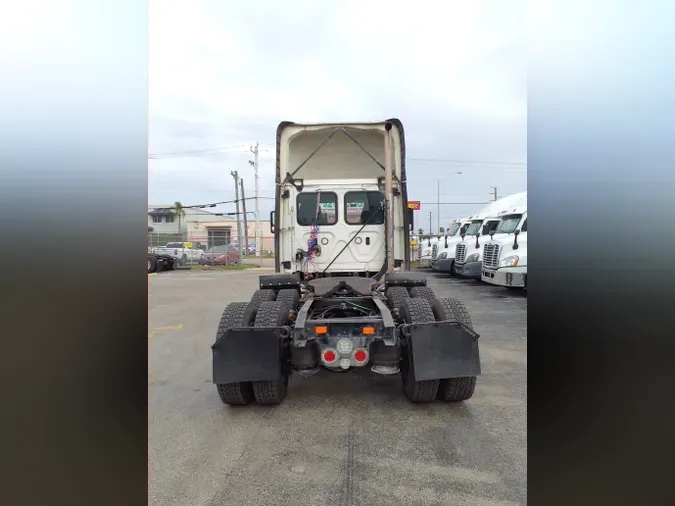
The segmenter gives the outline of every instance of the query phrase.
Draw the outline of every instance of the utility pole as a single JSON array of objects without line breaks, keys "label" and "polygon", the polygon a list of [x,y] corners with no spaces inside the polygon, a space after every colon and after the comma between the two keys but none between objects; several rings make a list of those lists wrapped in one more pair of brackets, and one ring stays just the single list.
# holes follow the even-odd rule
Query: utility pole
[{"label": "utility pole", "polygon": [[256,257],[261,256],[261,242],[259,236],[260,226],[259,222],[260,218],[259,199],[259,178],[258,165],[259,143],[257,142],[254,149],[253,146],[250,150],[254,155],[254,159],[253,163],[249,162],[254,167],[255,179],[255,220],[256,218],[255,227],[255,237],[256,249],[255,253]]},{"label": "utility pole", "polygon": [[429,215],[429,235],[431,238],[432,232],[432,213],[430,210]]},{"label": "utility pole", "polygon": [[498,200],[497,187],[495,186],[491,186],[491,187],[493,190],[493,200],[496,201]]},{"label": "utility pole", "polygon": [[242,247],[241,232],[241,224],[239,216],[239,190],[238,171],[231,171],[231,175],[233,176],[235,183],[235,191],[236,213],[237,227],[239,251],[239,262],[242,263],[243,261]]},{"label": "utility pole", "polygon": [[241,194],[243,212],[244,234],[245,245],[244,247],[245,254],[248,249],[248,227],[247,220],[246,201],[244,187],[244,182],[243,178],[240,178]]}]

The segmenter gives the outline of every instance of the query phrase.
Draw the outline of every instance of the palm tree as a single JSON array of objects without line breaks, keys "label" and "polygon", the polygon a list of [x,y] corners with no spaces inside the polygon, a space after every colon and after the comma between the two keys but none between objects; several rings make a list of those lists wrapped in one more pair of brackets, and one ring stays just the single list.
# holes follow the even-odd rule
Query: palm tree
[{"label": "palm tree", "polygon": [[439,228],[440,234],[443,234],[445,231],[444,227],[441,227]]},{"label": "palm tree", "polygon": [[185,215],[185,211],[184,208],[181,203],[182,202],[175,202],[174,205],[174,213],[178,218],[179,229],[179,233],[180,233],[182,237],[182,229],[181,225],[182,219]]},{"label": "palm tree", "polygon": [[418,232],[418,236],[421,237],[423,234],[423,229],[421,228],[419,228],[417,232]]}]

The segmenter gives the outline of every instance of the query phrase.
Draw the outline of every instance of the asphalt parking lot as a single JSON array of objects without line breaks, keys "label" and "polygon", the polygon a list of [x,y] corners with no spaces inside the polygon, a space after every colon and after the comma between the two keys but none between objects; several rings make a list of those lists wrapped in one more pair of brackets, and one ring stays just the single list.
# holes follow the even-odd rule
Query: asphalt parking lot
[{"label": "asphalt parking lot", "polygon": [[323,372],[308,378],[292,377],[285,403],[275,407],[253,406],[232,408],[222,404],[211,381],[211,346],[222,309],[231,302],[248,300],[256,288],[257,277],[266,271],[249,270],[241,271],[172,271],[149,277],[149,415],[150,419],[149,500],[151,505],[210,505],[217,506],[310,505],[388,506],[401,505],[503,505],[526,504],[527,364],[527,299],[521,294],[473,281],[456,280],[429,272],[428,283],[439,296],[461,298],[470,310],[475,330],[479,333],[483,375],[479,378],[474,397],[462,404],[411,405],[402,395],[399,376],[383,377],[364,370],[342,374]]}]

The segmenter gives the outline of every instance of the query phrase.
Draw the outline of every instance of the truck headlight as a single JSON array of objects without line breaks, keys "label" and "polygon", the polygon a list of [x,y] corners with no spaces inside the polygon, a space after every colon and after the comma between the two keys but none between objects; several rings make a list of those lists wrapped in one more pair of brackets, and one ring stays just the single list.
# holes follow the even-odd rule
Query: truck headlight
[{"label": "truck headlight", "polygon": [[476,262],[479,260],[480,256],[480,254],[479,253],[475,253],[468,256],[465,261],[467,263]]},{"label": "truck headlight", "polygon": [[517,266],[519,260],[519,256],[509,256],[500,261],[500,267],[513,267]]},{"label": "truck headlight", "polygon": [[446,259],[447,257],[447,252],[444,252],[440,254],[438,258],[441,259]]}]

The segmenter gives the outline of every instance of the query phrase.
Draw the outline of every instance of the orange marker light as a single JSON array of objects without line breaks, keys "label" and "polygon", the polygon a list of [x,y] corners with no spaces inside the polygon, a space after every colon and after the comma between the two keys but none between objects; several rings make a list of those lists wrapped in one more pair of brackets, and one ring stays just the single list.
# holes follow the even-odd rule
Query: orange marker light
[{"label": "orange marker light", "polygon": [[316,326],[315,328],[315,332],[317,335],[322,334],[326,334],[327,332],[327,326]]},{"label": "orange marker light", "polygon": [[375,331],[374,327],[364,327],[363,330],[363,334],[366,335],[372,335],[376,332]]}]

